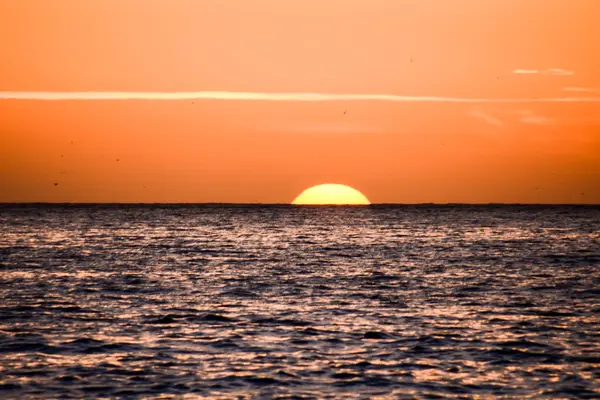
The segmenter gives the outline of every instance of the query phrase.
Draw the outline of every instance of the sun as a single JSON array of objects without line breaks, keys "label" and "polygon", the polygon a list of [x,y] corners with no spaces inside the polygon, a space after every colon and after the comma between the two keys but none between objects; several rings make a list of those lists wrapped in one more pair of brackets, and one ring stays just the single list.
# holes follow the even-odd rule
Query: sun
[{"label": "sun", "polygon": [[311,187],[305,190],[293,200],[292,204],[297,205],[369,205],[370,201],[360,191],[348,186],[340,184],[323,184]]}]

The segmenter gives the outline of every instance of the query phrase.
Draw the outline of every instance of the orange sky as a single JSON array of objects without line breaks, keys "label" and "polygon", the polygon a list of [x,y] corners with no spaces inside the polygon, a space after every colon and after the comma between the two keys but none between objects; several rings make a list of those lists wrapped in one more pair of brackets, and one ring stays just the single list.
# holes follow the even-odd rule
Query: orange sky
[{"label": "orange sky", "polygon": [[[331,182],[354,186],[375,203],[462,202],[600,203],[600,0],[314,0],[292,1],[252,0],[5,0],[0,3],[0,201],[104,202],[291,202],[305,187]],[[50,95],[27,92],[203,92],[207,91],[276,93],[377,94],[408,96],[408,101],[359,100],[307,102],[295,100],[75,100],[43,101],[31,99]],[[528,102],[531,98],[555,99],[576,98],[567,102]],[[424,95],[448,99],[422,102]],[[15,92],[30,99],[14,100]],[[469,97],[474,102],[455,102]]]}]

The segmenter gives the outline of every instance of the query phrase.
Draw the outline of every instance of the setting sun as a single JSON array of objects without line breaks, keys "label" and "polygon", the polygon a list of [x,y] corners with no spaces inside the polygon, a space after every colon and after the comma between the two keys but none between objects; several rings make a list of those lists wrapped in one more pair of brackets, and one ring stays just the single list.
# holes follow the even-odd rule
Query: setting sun
[{"label": "setting sun", "polygon": [[300,195],[295,198],[292,204],[299,205],[369,205],[370,201],[360,191],[348,186],[340,184],[322,184],[304,190]]}]

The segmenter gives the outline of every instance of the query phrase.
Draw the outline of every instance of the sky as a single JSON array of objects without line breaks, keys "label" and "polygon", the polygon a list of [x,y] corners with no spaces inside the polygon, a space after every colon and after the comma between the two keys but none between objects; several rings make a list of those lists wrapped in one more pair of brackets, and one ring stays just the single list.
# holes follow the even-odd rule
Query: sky
[{"label": "sky", "polygon": [[600,203],[600,0],[327,0],[0,0],[0,202],[194,202],[289,203],[307,187],[325,183],[342,183],[358,189],[374,203]]}]

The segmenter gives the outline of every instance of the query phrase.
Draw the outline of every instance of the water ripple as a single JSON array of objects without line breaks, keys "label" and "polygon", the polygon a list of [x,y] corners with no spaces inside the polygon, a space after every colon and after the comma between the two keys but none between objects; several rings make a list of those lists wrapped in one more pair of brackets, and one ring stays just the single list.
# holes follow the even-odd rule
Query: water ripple
[{"label": "water ripple", "polygon": [[212,206],[0,205],[0,398],[177,398],[181,397],[218,399],[243,398],[311,399],[316,398],[600,398],[600,208],[560,206],[382,206],[360,207]]}]

